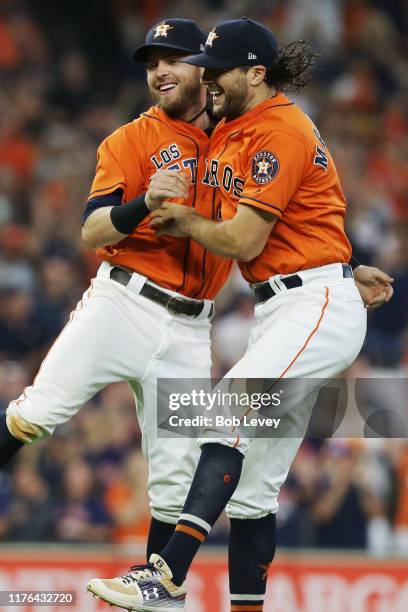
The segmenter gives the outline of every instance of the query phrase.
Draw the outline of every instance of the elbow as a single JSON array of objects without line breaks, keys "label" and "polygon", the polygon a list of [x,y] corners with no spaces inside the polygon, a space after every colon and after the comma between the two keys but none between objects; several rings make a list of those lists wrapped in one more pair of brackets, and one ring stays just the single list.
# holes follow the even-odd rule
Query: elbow
[{"label": "elbow", "polygon": [[242,243],[244,244],[240,244],[236,251],[236,254],[233,258],[246,263],[251,261],[259,255],[262,251],[264,247],[257,244],[252,243],[248,244]]},{"label": "elbow", "polygon": [[82,228],[82,239],[86,246],[91,249],[94,250],[100,247],[101,245],[95,240],[95,236],[94,233],[87,228],[85,224]]},{"label": "elbow", "polygon": [[230,232],[228,243],[229,241],[229,257],[246,263],[251,261],[259,255],[263,250],[266,242],[266,238],[262,241],[262,237],[250,235],[242,235],[242,233],[234,235]]}]

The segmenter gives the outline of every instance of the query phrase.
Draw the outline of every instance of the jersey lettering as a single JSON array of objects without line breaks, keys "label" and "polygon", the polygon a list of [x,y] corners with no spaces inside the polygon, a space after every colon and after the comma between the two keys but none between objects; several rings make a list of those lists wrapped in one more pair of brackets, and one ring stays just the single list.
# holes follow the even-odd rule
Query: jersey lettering
[{"label": "jersey lettering", "polygon": [[158,161],[155,155],[151,156],[151,162],[152,160],[157,170],[161,169],[163,166],[164,165],[163,162],[159,161],[161,162]]},{"label": "jersey lettering", "polygon": [[[245,182],[242,178],[234,176],[233,169],[230,165],[225,165],[222,176],[221,183],[223,188],[226,192],[230,192],[232,187],[232,194],[238,198],[242,195]],[[219,170],[219,163],[217,159],[213,159],[209,164],[207,159],[206,162],[206,173],[202,182],[207,185],[215,187],[220,187],[219,176],[218,178]]]},{"label": "jersey lettering", "polygon": [[222,184],[224,188],[227,192],[229,192],[231,188],[233,177],[233,170],[230,166],[226,165],[224,169],[222,180]]},{"label": "jersey lettering", "polygon": [[313,130],[313,131],[316,136],[324,149],[326,149],[326,145],[319,132],[317,128],[315,126]]},{"label": "jersey lettering", "polygon": [[173,160],[179,159],[181,156],[181,154],[177,146],[177,144],[172,144],[171,146],[170,144],[169,150],[172,156]]},{"label": "jersey lettering", "polygon": [[175,160],[179,159],[181,157],[181,153],[178,148],[177,144],[173,143],[168,148],[164,148],[160,151],[159,156],[153,155],[150,159],[154,164],[157,170],[163,168],[163,166],[168,164]]},{"label": "jersey lettering", "polygon": [[328,165],[328,158],[323,148],[322,148],[317,145],[316,148],[316,154],[314,158],[314,164],[321,166],[326,172]]},{"label": "jersey lettering", "polygon": [[326,145],[319,132],[314,125],[313,132],[319,141],[322,146],[316,145],[316,154],[314,158],[314,164],[322,167],[326,172],[328,165],[328,158],[326,152]]},{"label": "jersey lettering", "polygon": [[239,198],[242,194],[245,182],[244,180],[238,177],[234,177],[233,184],[234,185],[233,190],[233,194]]},{"label": "jersey lettering", "polygon": [[211,163],[210,177],[211,185],[217,187],[221,186],[219,185],[217,174],[218,174],[218,160],[212,160]]},{"label": "jersey lettering", "polygon": [[205,170],[206,168],[204,179],[203,177],[202,183],[206,185],[210,186],[210,177],[208,160],[209,159],[205,158]]},{"label": "jersey lettering", "polygon": [[189,169],[190,173],[191,184],[195,184],[196,183],[197,171],[197,160],[198,159],[194,158],[183,159],[183,166],[185,169]]},{"label": "jersey lettering", "polygon": [[160,153],[162,159],[165,164],[167,164],[171,162],[172,160],[172,158],[170,154],[167,150],[168,149],[163,149]]}]

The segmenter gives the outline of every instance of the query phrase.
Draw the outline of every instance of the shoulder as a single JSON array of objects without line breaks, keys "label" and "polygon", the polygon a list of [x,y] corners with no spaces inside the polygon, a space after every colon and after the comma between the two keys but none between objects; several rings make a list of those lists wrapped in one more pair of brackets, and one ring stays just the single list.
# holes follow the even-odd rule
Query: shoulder
[{"label": "shoulder", "polygon": [[265,138],[270,137],[271,140],[279,138],[281,140],[291,142],[297,141],[303,143],[306,147],[313,139],[313,130],[314,126],[310,118],[294,103],[289,101],[281,105],[272,105],[263,109],[258,118],[258,123],[256,131],[256,137]]},{"label": "shoulder", "polygon": [[129,154],[129,152],[140,151],[144,150],[147,144],[155,141],[156,135],[156,131],[151,129],[151,124],[142,113],[139,117],[130,122],[119,127],[102,141],[98,149],[99,152],[115,153],[119,154],[122,153]]},{"label": "shoulder", "polygon": [[119,127],[113,132],[104,139],[102,144],[115,145],[119,145],[136,138],[142,127],[141,123],[141,119],[140,117],[132,121]]}]

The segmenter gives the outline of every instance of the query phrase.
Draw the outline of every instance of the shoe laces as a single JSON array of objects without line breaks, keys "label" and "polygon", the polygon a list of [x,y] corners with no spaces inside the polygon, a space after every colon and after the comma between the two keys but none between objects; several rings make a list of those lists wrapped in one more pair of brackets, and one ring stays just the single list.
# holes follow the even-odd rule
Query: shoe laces
[{"label": "shoe laces", "polygon": [[153,577],[159,576],[161,575],[160,571],[156,569],[152,563],[147,563],[149,564],[131,566],[130,573],[120,577],[124,584],[130,584],[145,579],[147,580]]}]

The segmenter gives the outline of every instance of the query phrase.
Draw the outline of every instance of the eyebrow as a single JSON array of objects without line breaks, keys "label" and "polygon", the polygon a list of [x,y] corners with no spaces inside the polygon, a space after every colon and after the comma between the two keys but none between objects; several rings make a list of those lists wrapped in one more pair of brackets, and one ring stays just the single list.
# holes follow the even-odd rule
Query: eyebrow
[{"label": "eyebrow", "polygon": [[158,61],[160,59],[169,59],[185,57],[189,54],[168,53],[170,54],[161,55],[161,54],[155,57],[149,58],[146,63],[148,64],[154,62]]}]

